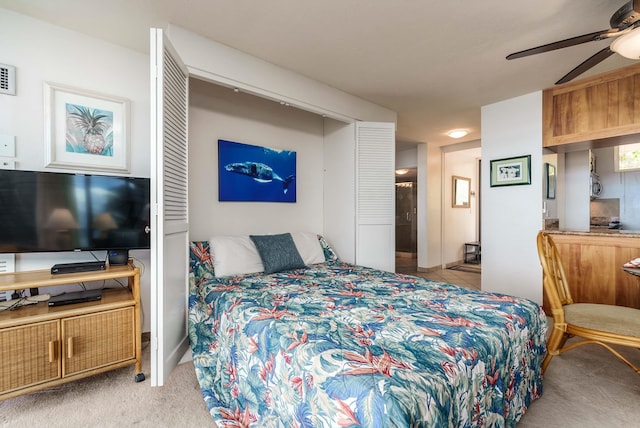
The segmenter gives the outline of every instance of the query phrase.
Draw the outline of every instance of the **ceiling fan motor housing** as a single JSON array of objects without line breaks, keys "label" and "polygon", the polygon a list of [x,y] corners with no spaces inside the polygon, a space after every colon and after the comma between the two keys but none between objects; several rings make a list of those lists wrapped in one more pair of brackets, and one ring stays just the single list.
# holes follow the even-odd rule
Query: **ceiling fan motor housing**
[{"label": "ceiling fan motor housing", "polygon": [[610,20],[610,24],[611,28],[618,28],[619,30],[623,30],[635,24],[640,20],[640,11],[636,11],[634,8],[634,1],[632,0],[627,3],[615,12],[612,16]]}]

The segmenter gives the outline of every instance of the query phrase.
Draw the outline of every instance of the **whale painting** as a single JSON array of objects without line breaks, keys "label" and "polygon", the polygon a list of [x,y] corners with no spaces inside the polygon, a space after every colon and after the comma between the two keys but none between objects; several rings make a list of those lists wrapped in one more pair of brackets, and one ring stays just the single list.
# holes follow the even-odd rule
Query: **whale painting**
[{"label": "whale painting", "polygon": [[296,151],[281,150],[223,140],[218,140],[219,180],[219,201],[239,201],[278,202],[296,202]]}]

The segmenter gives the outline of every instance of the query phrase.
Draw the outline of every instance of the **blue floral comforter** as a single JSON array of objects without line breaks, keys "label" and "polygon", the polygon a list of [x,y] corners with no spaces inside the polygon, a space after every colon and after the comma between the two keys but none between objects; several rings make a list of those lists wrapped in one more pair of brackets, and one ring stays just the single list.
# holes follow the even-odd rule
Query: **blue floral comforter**
[{"label": "blue floral comforter", "polygon": [[189,333],[196,372],[206,404],[218,427],[431,427],[514,426],[532,401],[542,394],[541,363],[545,353],[546,317],[538,305],[528,300],[470,290],[456,286],[332,261],[300,270],[267,275],[214,278],[207,245],[192,245]]}]

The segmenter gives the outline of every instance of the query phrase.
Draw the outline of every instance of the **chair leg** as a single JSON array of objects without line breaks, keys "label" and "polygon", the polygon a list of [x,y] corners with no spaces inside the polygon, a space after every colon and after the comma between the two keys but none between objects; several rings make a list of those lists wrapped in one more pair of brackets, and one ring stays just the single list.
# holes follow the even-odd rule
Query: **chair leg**
[{"label": "chair leg", "polygon": [[542,372],[544,373],[551,360],[553,356],[557,355],[560,353],[559,351],[567,340],[568,336],[563,329],[554,326],[547,342],[547,354],[544,359],[542,363]]}]

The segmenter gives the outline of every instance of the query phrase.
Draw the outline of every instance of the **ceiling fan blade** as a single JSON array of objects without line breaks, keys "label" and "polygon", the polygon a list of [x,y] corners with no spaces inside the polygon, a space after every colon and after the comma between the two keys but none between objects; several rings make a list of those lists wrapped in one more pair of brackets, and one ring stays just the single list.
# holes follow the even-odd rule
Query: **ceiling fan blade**
[{"label": "ceiling fan blade", "polygon": [[638,13],[640,13],[640,0],[633,0],[633,10]]},{"label": "ceiling fan blade", "polygon": [[[598,40],[608,37],[613,34],[620,31],[617,29],[608,29],[578,36],[563,40],[528,49],[508,55],[505,59],[510,60],[555,50],[580,44]],[[640,0],[636,1],[640,2]]]},{"label": "ceiling fan blade", "polygon": [[614,54],[614,53],[608,46],[595,54],[580,64],[568,73],[555,83],[556,85],[568,82],[578,76],[595,66],[610,56]]}]

